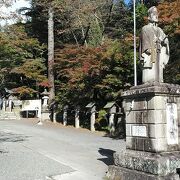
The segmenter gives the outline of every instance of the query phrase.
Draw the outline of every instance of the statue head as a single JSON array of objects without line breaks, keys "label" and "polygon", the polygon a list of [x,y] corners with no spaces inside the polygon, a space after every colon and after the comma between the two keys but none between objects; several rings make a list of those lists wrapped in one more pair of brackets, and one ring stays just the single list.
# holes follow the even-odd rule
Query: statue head
[{"label": "statue head", "polygon": [[158,12],[156,7],[154,6],[152,7],[148,10],[148,20],[151,22],[156,22],[157,24],[158,20]]}]

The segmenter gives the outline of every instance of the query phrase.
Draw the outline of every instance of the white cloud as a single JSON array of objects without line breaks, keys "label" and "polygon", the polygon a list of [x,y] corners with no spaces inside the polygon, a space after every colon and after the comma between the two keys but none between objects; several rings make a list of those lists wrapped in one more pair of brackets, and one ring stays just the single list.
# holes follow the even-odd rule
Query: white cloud
[{"label": "white cloud", "polygon": [[[4,6],[0,7],[1,16],[7,17],[12,14],[15,13],[16,13],[17,10],[23,7],[30,7],[30,5],[28,1],[24,0],[16,0],[11,7],[6,7]],[[11,24],[17,21],[16,20],[15,18],[11,18],[13,19],[6,21],[4,20],[0,20],[0,24],[3,25],[7,24],[5,23]]]},{"label": "white cloud", "polygon": [[13,8],[16,9],[20,8],[21,7],[29,7],[30,5],[28,1],[22,0],[18,0],[18,2],[17,0],[15,4],[14,2]]}]

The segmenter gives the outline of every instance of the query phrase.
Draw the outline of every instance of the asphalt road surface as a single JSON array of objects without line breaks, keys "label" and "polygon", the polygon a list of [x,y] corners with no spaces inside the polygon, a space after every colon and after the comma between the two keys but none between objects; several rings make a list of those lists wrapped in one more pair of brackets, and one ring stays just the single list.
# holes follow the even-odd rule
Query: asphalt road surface
[{"label": "asphalt road surface", "polygon": [[76,129],[72,127],[65,127],[59,124],[55,124],[48,122],[45,123],[41,126],[37,125],[37,120],[27,119],[16,121],[0,121],[0,159],[1,163],[0,168],[0,180],[100,180],[105,179],[104,177],[109,165],[113,164],[112,157],[114,151],[118,151],[125,148],[125,141],[105,137],[103,133],[97,132],[93,133],[84,129]]}]

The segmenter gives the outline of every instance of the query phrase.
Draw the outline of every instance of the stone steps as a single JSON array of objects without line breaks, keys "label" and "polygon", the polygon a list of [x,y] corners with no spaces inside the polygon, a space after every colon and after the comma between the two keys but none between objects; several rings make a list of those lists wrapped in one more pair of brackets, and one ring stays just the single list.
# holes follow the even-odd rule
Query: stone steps
[{"label": "stone steps", "polygon": [[18,112],[14,112],[2,111],[1,109],[0,114],[0,120],[16,120],[20,119],[20,116]]}]

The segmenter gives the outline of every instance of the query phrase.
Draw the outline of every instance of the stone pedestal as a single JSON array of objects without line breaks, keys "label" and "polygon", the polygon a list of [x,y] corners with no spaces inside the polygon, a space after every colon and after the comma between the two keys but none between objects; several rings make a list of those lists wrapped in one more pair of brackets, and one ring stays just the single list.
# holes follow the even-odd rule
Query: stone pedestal
[{"label": "stone pedestal", "polygon": [[41,115],[41,120],[43,121],[47,121],[45,120],[50,121],[50,114],[49,110],[42,110]]},{"label": "stone pedestal", "polygon": [[126,180],[124,179],[133,180],[138,180],[142,179],[145,180],[164,179],[173,180],[180,179],[176,173],[176,169],[180,168],[180,142],[180,135],[178,131],[178,127],[180,123],[180,86],[162,83],[153,83],[149,84],[146,84],[134,87],[127,91],[122,94],[124,101],[124,108],[126,115],[126,152],[120,152],[114,155],[115,166],[109,167],[108,175],[111,179],[115,179]]}]

